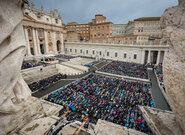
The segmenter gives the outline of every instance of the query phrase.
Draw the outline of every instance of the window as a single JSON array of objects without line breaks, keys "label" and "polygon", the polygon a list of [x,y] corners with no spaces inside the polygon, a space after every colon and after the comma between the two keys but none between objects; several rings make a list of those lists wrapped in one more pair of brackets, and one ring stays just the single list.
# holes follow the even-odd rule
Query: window
[{"label": "window", "polygon": [[67,48],[65,48],[65,52],[67,52]]},{"label": "window", "polygon": [[82,49],[81,48],[80,53],[82,53]]},{"label": "window", "polygon": [[88,50],[86,50],[86,54],[88,54]]},{"label": "window", "polygon": [[42,33],[39,29],[38,31],[38,36],[41,37],[42,37]]},{"label": "window", "polygon": [[49,21],[49,18],[46,18],[47,21]]},{"label": "window", "polygon": [[107,31],[109,28],[109,26],[107,26]]},{"label": "window", "polygon": [[128,57],[127,56],[126,52],[125,54],[124,52],[124,58]]},{"label": "window", "polygon": [[91,38],[93,38],[93,35],[91,35]]},{"label": "window", "polygon": [[107,52],[107,56],[109,56],[109,52]]},{"label": "window", "polygon": [[109,36],[109,34],[107,34],[107,39]]},{"label": "window", "polygon": [[103,31],[104,30],[104,26],[102,26]]},{"label": "window", "polygon": [[115,53],[115,57],[119,56],[118,55],[116,51]]},{"label": "window", "polygon": [[100,37],[100,34],[98,34],[98,37]]},{"label": "window", "polygon": [[102,54],[100,50],[99,55],[101,55]]},{"label": "window", "polygon": [[104,34],[102,34],[103,39],[104,38]]},{"label": "window", "polygon": [[137,59],[137,55],[135,53],[134,55],[134,59]]},{"label": "window", "polygon": [[77,53],[77,49],[75,49],[75,53]]},{"label": "window", "polygon": [[98,30],[100,30],[100,26],[98,26]]},{"label": "window", "polygon": [[143,26],[141,29],[141,32],[143,32]]},{"label": "window", "polygon": [[70,49],[70,52],[72,52],[72,49]]},{"label": "window", "polygon": [[93,56],[95,53],[94,49],[92,52]]},{"label": "window", "polygon": [[58,24],[58,19],[55,19],[56,24]]},{"label": "window", "polygon": [[93,36],[96,38],[96,35]]}]

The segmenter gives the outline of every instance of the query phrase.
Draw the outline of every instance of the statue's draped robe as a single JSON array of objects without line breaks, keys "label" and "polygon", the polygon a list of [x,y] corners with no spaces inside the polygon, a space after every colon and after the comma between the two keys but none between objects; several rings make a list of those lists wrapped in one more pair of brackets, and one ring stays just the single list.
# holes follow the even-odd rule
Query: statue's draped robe
[{"label": "statue's draped robe", "polygon": [[23,79],[20,72],[23,59],[23,58],[25,54],[26,45],[23,28],[21,21],[22,21],[23,15],[21,8],[22,2],[21,0],[0,0],[0,113],[10,113],[15,112],[21,109],[21,108],[20,104],[30,97],[31,95],[30,91],[27,85]]}]

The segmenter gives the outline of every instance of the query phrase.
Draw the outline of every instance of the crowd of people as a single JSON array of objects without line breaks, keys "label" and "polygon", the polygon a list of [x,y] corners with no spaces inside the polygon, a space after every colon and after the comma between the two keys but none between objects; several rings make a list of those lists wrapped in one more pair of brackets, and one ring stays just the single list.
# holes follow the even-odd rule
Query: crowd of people
[{"label": "crowd of people", "polygon": [[158,63],[157,67],[156,65],[154,69],[155,69],[155,74],[156,72],[157,77],[161,84],[162,83],[163,85],[163,67],[161,62],[159,65]]},{"label": "crowd of people", "polygon": [[54,92],[46,97],[45,96],[45,100],[70,108],[70,110],[84,115],[88,114],[92,120],[97,119],[101,119],[116,123],[118,124],[150,134],[151,132],[146,123],[138,107],[140,105],[154,107],[154,104],[151,97],[150,90],[150,85],[144,83],[131,81],[127,81],[122,79],[110,78],[102,76],[95,74],[91,74],[79,80],[78,80],[59,90]]},{"label": "crowd of people", "polygon": [[104,72],[110,73],[113,74],[122,75],[132,77],[146,79],[148,79],[148,75],[147,66],[142,64],[131,63],[125,62],[116,61],[112,61],[112,62],[100,69],[99,71]]},{"label": "crowd of people", "polygon": [[156,75],[159,81],[160,85],[163,89],[165,92],[166,92],[163,80],[163,66],[161,62],[160,64],[159,64],[154,67]]},{"label": "crowd of people", "polygon": [[34,82],[30,84],[28,84],[28,85],[32,92],[34,92],[34,91],[43,89],[49,86],[50,85],[55,83],[62,79],[66,78],[68,76],[64,75],[63,75],[59,73],[59,74],[54,75],[50,77],[46,78],[42,80],[36,81],[38,82]]},{"label": "crowd of people", "polygon": [[39,64],[34,64],[30,62],[23,62],[22,65],[21,69],[26,69],[34,67],[39,66]]},{"label": "crowd of people", "polygon": [[57,58],[68,59],[68,60],[76,57],[74,56],[67,55],[61,54],[60,54],[55,57]]}]

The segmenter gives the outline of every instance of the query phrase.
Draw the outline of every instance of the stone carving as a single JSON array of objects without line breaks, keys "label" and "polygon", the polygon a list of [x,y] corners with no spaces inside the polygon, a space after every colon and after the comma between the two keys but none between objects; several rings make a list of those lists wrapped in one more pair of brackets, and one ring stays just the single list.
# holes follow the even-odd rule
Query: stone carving
[{"label": "stone carving", "polygon": [[23,28],[21,23],[22,17],[23,17],[21,8],[22,4],[23,3],[19,0],[13,0],[15,1],[9,0],[1,0],[0,3],[0,18],[1,16],[0,23],[1,27],[0,28],[1,33],[0,40],[0,93],[1,91],[0,98],[0,112],[2,113],[6,113],[13,112],[20,109],[19,104],[21,101],[25,100],[31,96],[30,91],[28,87],[22,78],[20,74],[21,67],[24,55],[25,55],[26,48],[25,37],[24,39]]},{"label": "stone carving", "polygon": [[172,108],[172,110],[175,114],[177,121],[179,122],[184,133],[185,135],[185,1],[183,0],[179,0],[179,5],[167,9],[164,13],[161,18],[161,26],[163,34],[164,39],[166,40],[169,45],[169,53],[165,56],[164,63],[164,82],[166,89],[167,94],[169,98],[170,104]]},{"label": "stone carving", "polygon": [[[39,107],[33,107],[33,110],[28,109],[28,107],[33,101],[30,90],[25,82],[22,77],[20,73],[22,63],[26,50],[26,45],[22,23],[23,14],[22,12],[23,4],[23,0],[0,0],[0,33],[1,31],[0,38],[0,134],[2,135],[7,133],[12,130],[17,126],[25,121],[25,119],[29,119],[30,115],[34,115],[37,110],[39,110]],[[26,112],[26,108],[31,112]]]}]

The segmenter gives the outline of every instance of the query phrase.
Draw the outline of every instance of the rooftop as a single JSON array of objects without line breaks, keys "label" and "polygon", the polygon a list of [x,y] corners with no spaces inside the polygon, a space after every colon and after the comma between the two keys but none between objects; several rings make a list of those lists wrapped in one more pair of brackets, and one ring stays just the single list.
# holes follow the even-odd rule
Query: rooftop
[{"label": "rooftop", "polygon": [[160,21],[160,18],[162,17],[144,17],[136,19],[133,21]]}]

